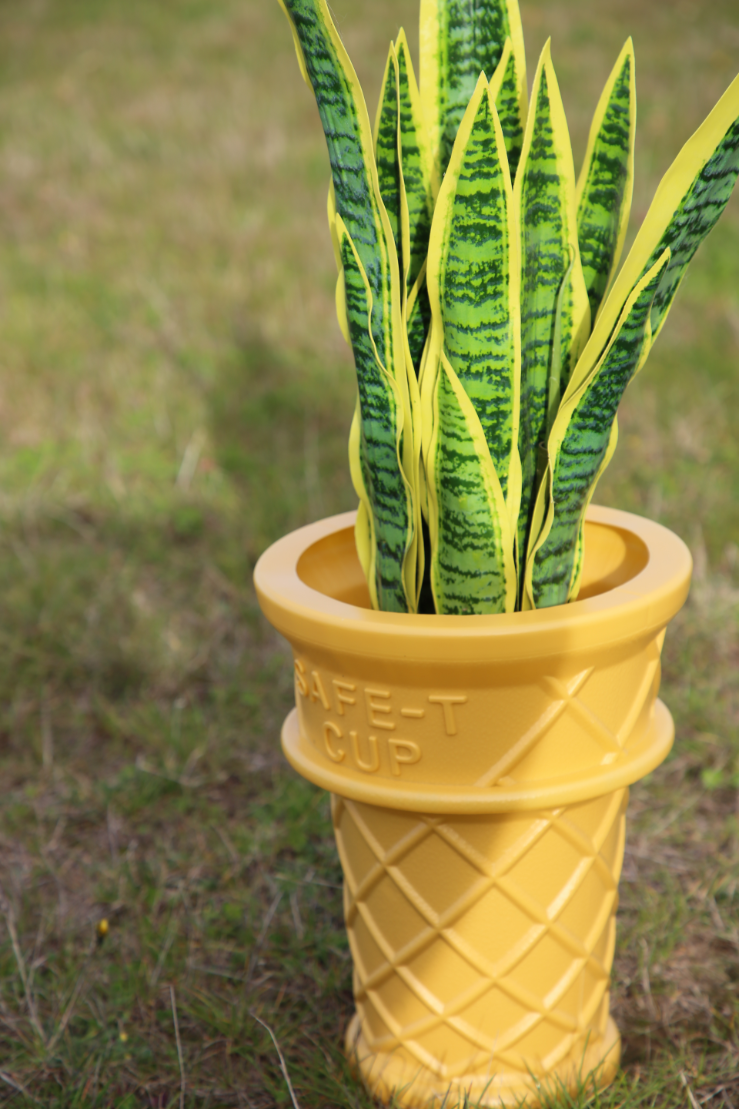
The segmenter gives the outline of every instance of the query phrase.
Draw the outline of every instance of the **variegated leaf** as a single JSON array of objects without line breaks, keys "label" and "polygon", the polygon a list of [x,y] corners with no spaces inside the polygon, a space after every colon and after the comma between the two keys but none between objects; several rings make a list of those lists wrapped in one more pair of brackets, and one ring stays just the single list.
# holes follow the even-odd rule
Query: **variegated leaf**
[{"label": "variegated leaf", "polygon": [[407,291],[411,290],[416,282],[426,259],[435,196],[439,185],[433,181],[433,168],[426,136],[420,96],[405,34],[402,29],[394,46],[397,58],[398,77],[399,141],[403,186],[407,203],[407,227],[408,245],[404,247],[407,271],[403,268]]},{"label": "variegated leaf", "polygon": [[[416,375],[409,375],[400,273],[392,230],[380,192],[369,118],[357,77],[332,21],[326,0],[279,0],[292,25],[302,71],[313,87],[327,142],[334,186],[329,197],[330,221],[346,227],[368,288],[371,336],[378,362],[393,384],[400,401],[398,452],[406,494],[411,500],[399,514],[401,532],[405,529],[408,546],[401,562],[402,592],[409,608],[413,609],[418,589],[420,506],[417,493],[420,447],[420,432],[417,415],[419,403]],[[387,553],[383,505],[372,498],[384,496],[382,483],[371,486],[368,511],[382,518],[372,521],[379,551]],[[359,333],[349,318],[349,290],[345,273],[343,290],[337,287],[337,302],[343,298],[346,304],[338,304],[340,321],[347,327],[353,346]],[[378,565],[378,579],[394,598],[387,603],[396,609],[401,603],[391,571]],[[356,366],[366,363],[364,350],[354,349]],[[374,432],[362,430],[362,442],[371,440]],[[400,556],[400,544],[393,539],[393,557]],[[407,509],[409,520],[401,518]]]},{"label": "variegated leaf", "polygon": [[435,321],[432,316],[428,339],[423,351],[419,376],[420,406],[421,411],[420,416],[422,444],[421,453],[422,460],[425,464],[430,448],[431,439],[433,434],[434,406],[438,375],[441,363],[442,329],[439,312]]},{"label": "variegated leaf", "polygon": [[701,126],[685,145],[663,178],[633,245],[599,312],[592,334],[571,377],[567,392],[574,393],[589,375],[608,341],[625,303],[635,286],[668,247],[672,250],[670,262],[663,274],[651,309],[652,342],[661,329],[685,270],[699,245],[718,220],[733,190],[739,171],[739,77],[737,77]]},{"label": "variegated leaf", "polygon": [[408,398],[412,435],[404,435],[402,463],[413,487],[415,520],[413,545],[416,559],[415,577],[411,572],[409,559],[406,564],[406,591],[418,601],[424,576],[425,551],[422,535],[421,442],[422,438],[418,374],[430,316],[425,283],[426,260],[433,202],[432,168],[424,128],[420,98],[405,35],[402,28],[395,45],[398,98],[398,124],[397,145],[400,168],[399,181],[400,185],[402,320],[407,376],[405,382]]},{"label": "variegated leaf", "polygon": [[[518,526],[518,546],[521,565],[525,565],[526,542],[540,475],[539,453],[548,436],[547,417],[550,372],[553,359],[561,367],[562,391],[587,337],[590,320],[589,306],[580,260],[577,236],[574,169],[567,125],[548,44],[544,47],[536,73],[521,159],[516,177],[514,198],[521,239],[521,338],[522,354],[519,446],[522,470],[522,495]],[[557,321],[558,350],[553,350]]]},{"label": "variegated leaf", "polygon": [[444,350],[479,419],[496,473],[513,519],[517,517],[520,492],[517,469],[520,365],[519,296],[520,253],[504,139],[486,80],[481,76],[457,135],[452,157],[437,201],[430,240],[427,278],[432,312]]},{"label": "variegated leaf", "polygon": [[516,579],[513,551],[513,529],[479,421],[472,405],[448,360],[442,353],[434,399],[434,429],[427,461],[431,555],[431,584],[437,613],[443,614],[486,614],[513,611],[516,598]]},{"label": "variegated leaf", "polygon": [[389,50],[374,127],[374,146],[380,192],[389,220],[398,254],[401,279],[403,273],[401,227],[401,175],[398,133],[399,129],[398,116],[399,109],[398,92],[398,64],[395,48],[391,42]]},{"label": "variegated leaf", "polygon": [[498,68],[506,38],[511,38],[522,90],[525,84],[525,57],[523,34],[517,0],[421,0],[420,21],[420,39],[421,61],[420,71],[421,93],[430,137],[432,154],[440,182],[450,158],[457,131],[482,70],[489,80]]},{"label": "variegated leaf", "polygon": [[577,213],[580,254],[593,320],[619,261],[628,225],[633,190],[636,102],[633,43],[628,39],[607,81],[592,121],[585,158],[577,186]]},{"label": "variegated leaf", "polygon": [[359,410],[350,441],[350,463],[357,493],[364,507],[363,526],[369,526],[371,546],[368,581],[373,604],[383,611],[414,611],[416,603],[414,577],[412,591],[408,591],[407,562],[415,558],[416,523],[410,485],[401,464],[401,444],[404,422],[402,401],[396,384],[382,366],[370,331],[371,291],[359,257],[340,215],[337,219],[337,230],[345,281],[347,319],[357,368]]},{"label": "variegated leaf", "polygon": [[507,38],[499,64],[489,83],[491,96],[495,103],[504,137],[510,171],[511,181],[515,180],[523,143],[524,130],[526,119],[526,102],[525,69],[522,69],[522,60],[515,53],[510,39]]},{"label": "variegated leaf", "polygon": [[573,582],[578,575],[577,557],[585,511],[604,467],[617,410],[623,394],[649,348],[651,336],[650,314],[656,293],[670,258],[669,248],[639,283],[628,300],[608,348],[592,374],[561,408],[554,425],[548,444],[549,464],[546,486],[540,490],[539,498],[548,500],[547,522],[538,538],[527,568],[526,587],[530,602],[536,608],[562,604],[571,599]]},{"label": "variegated leaf", "polygon": [[364,479],[361,443],[361,406],[358,392],[349,438],[348,451],[351,480],[359,501],[355,527],[355,544],[360,564],[367,582],[372,604],[375,609],[379,608],[374,569],[375,556],[374,525],[371,503]]},{"label": "variegated leaf", "polygon": [[431,312],[426,280],[426,262],[419,274],[413,287],[408,294],[406,306],[406,323],[410,358],[420,384],[420,368],[431,322]]},{"label": "variegated leaf", "polygon": [[362,91],[350,60],[332,21],[326,0],[279,0],[291,23],[303,69],[313,88],[327,143],[333,178],[335,208],[348,230],[367,277],[372,295],[372,332],[381,362],[396,382],[401,392],[406,420],[410,421],[410,403],[406,378],[405,349],[402,333],[400,276],[390,223],[380,195],[370,123]]},{"label": "variegated leaf", "polygon": [[420,98],[405,35],[402,29],[395,45],[391,44],[375,126],[375,144],[380,190],[387,210],[397,247],[411,360],[417,374],[430,318],[425,282],[418,280],[426,259],[433,206],[433,197],[437,191],[432,180],[432,167],[425,134]]},{"label": "variegated leaf", "polygon": [[662,329],[680,283],[688,266],[700,244],[714,226],[729,200],[739,174],[739,96],[737,96],[737,117],[680,202],[668,226],[645,264],[646,269],[665,247],[671,250],[671,260],[655,296],[651,317],[652,331],[655,339]]},{"label": "variegated leaf", "polygon": [[562,389],[562,369],[561,360],[564,352],[562,345],[562,331],[568,318],[569,297],[572,287],[572,277],[575,260],[574,254],[571,254],[570,263],[561,283],[555,307],[552,334],[552,351],[550,361],[547,394],[547,405],[546,428],[551,429],[560,404]]}]

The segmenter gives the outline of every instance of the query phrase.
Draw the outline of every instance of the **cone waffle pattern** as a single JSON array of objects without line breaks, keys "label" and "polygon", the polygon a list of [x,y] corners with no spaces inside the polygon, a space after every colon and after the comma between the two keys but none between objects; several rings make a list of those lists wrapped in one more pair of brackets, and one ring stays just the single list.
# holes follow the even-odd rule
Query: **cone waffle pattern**
[{"label": "cone waffle pattern", "polygon": [[[531,1089],[531,1078],[576,1071],[587,1047],[589,1057],[607,1032],[609,979],[614,949],[618,882],[623,856],[626,788],[606,796],[551,811],[470,816],[425,816],[333,798],[333,820],[345,878],[345,916],[354,963],[354,988],[361,1039],[357,1044],[362,1072],[374,1090],[387,1094],[400,1073],[409,1082],[421,1081],[424,1097],[443,1096],[449,1087],[481,1092],[486,1084],[491,1104]],[[401,1103],[421,1104],[411,1095]]]}]

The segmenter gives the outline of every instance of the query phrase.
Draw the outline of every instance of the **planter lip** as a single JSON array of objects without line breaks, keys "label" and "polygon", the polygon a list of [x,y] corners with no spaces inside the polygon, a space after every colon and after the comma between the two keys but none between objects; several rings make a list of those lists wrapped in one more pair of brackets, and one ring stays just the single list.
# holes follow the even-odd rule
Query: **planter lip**
[{"label": "planter lip", "polygon": [[448,616],[388,613],[363,608],[337,600],[307,585],[298,575],[298,562],[306,550],[334,533],[353,527],[357,512],[347,512],[304,526],[278,540],[262,554],[254,570],[254,583],[264,615],[285,637],[348,654],[395,659],[448,663],[451,639],[456,661],[474,663],[538,658],[561,650],[587,650],[634,640],[663,629],[687,598],[692,567],[690,551],[678,536],[654,521],[624,511],[590,505],[586,522],[632,534],[646,546],[647,562],[629,581],[587,599],[540,610],[491,615]]}]

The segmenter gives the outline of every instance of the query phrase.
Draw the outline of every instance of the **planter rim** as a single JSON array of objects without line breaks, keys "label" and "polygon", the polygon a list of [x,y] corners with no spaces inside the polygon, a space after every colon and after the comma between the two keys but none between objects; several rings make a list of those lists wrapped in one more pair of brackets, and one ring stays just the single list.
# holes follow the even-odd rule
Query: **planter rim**
[{"label": "planter rim", "polygon": [[687,598],[692,567],[691,553],[679,537],[654,521],[619,510],[590,505],[585,521],[614,529],[641,542],[646,550],[646,564],[628,580],[598,595],[563,605],[533,611],[491,615],[447,616],[380,612],[339,601],[302,581],[297,565],[305,553],[324,539],[354,526],[356,511],[333,516],[301,528],[281,538],[264,552],[255,566],[254,583],[264,615],[287,638],[353,654],[352,639],[356,635],[356,655],[443,663],[449,656],[452,640],[455,660],[473,663],[539,658],[572,643],[573,639],[586,643],[588,651],[653,634],[665,627]]}]

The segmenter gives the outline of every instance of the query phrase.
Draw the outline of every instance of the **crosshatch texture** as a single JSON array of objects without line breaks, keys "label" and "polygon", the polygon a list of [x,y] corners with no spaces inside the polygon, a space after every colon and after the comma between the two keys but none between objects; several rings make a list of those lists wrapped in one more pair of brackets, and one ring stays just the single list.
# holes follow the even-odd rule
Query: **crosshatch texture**
[{"label": "crosshatch texture", "polygon": [[627,788],[582,803],[542,812],[443,817],[399,812],[333,797],[333,819],[345,880],[345,915],[353,961],[357,1016],[348,1033],[348,1047],[354,1050],[364,1076],[380,1095],[409,1084],[400,1101],[409,1105],[456,1088],[514,1099],[532,1088],[530,1081],[578,1071],[586,1054],[610,1055],[605,1067],[615,1070],[619,1047],[608,1015],[609,981],[614,949],[618,882],[623,861]]}]

